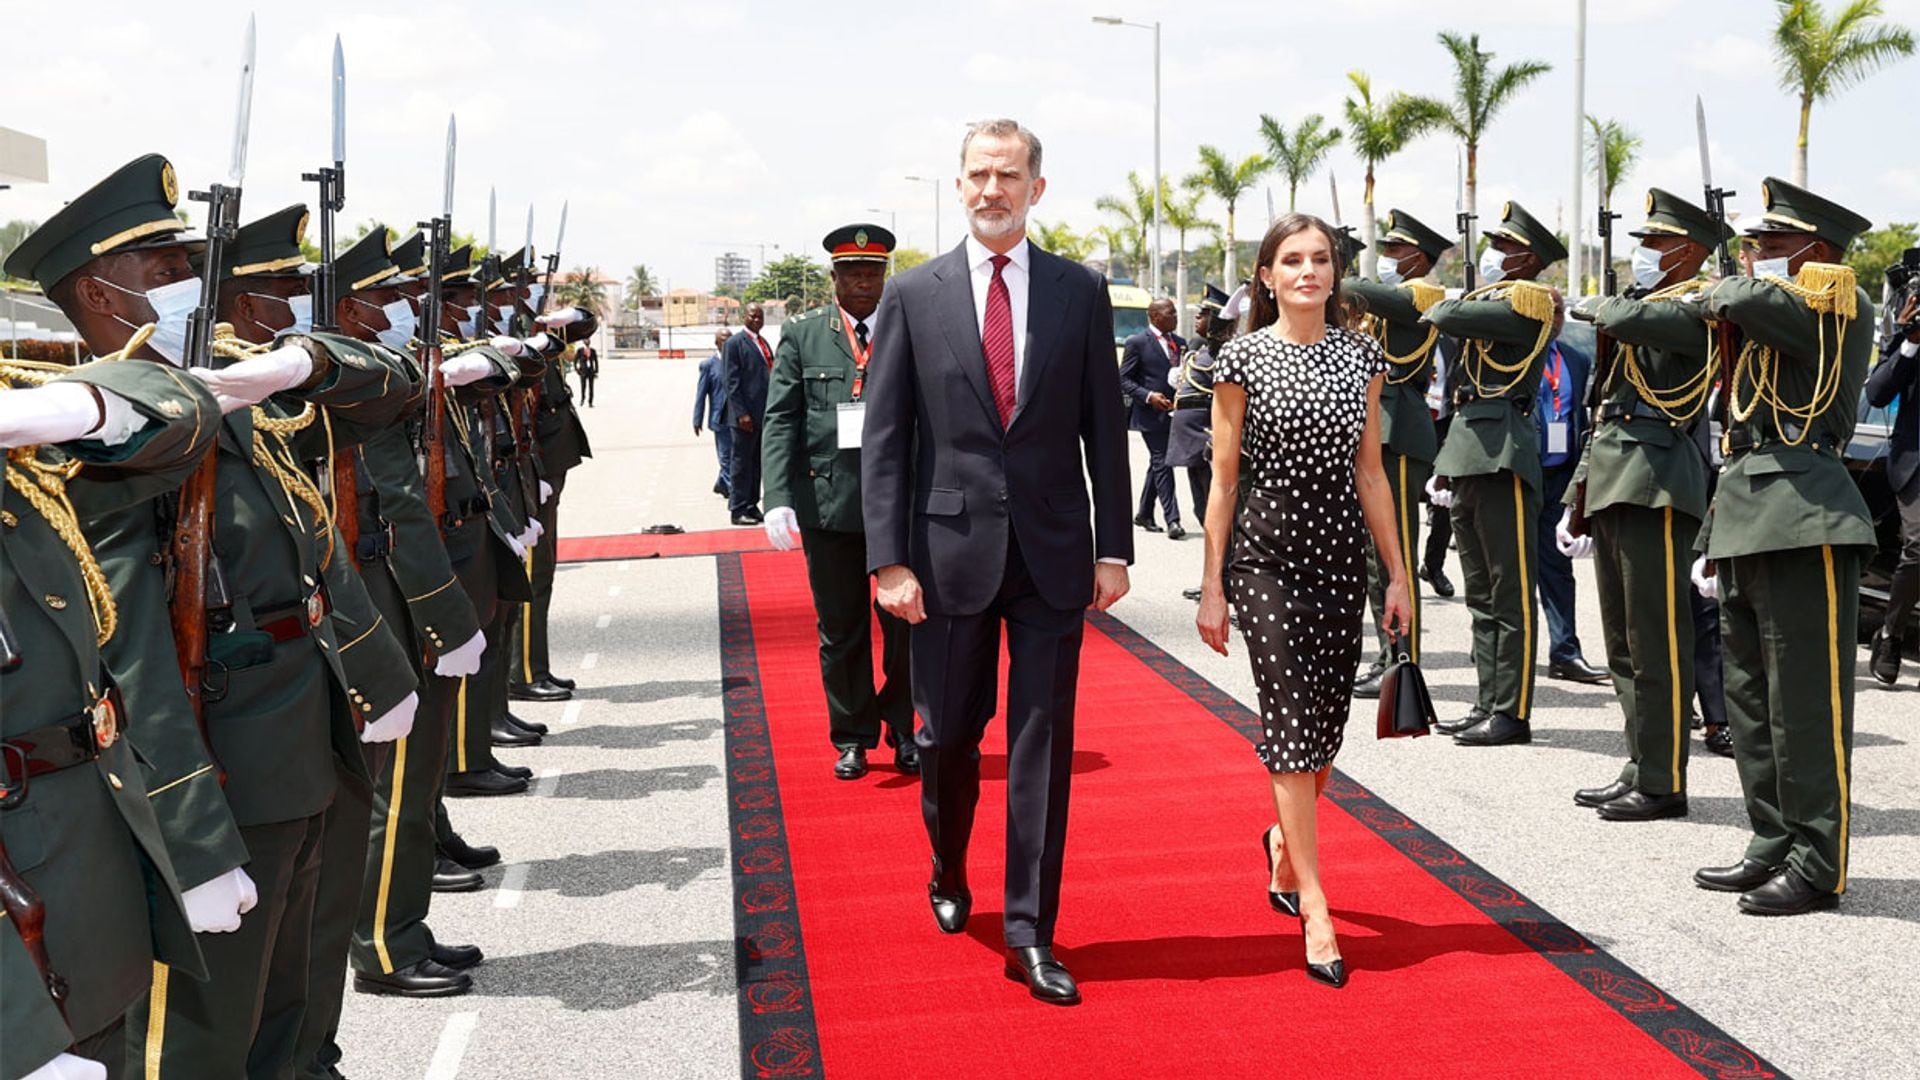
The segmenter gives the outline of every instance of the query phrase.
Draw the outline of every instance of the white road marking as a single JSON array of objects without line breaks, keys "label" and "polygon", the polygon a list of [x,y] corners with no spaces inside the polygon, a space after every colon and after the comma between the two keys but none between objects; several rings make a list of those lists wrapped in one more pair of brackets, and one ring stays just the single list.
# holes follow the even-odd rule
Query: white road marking
[{"label": "white road marking", "polygon": [[517,908],[521,901],[529,870],[528,865],[524,863],[517,863],[506,867],[496,891],[494,906],[498,909],[508,909]]},{"label": "white road marking", "polygon": [[622,586],[618,585],[609,586],[608,595],[610,597],[618,597],[622,591]]},{"label": "white road marking", "polygon": [[583,701],[577,699],[567,702],[556,726],[570,726],[578,723],[579,716],[584,703]]},{"label": "white road marking", "polygon": [[534,793],[536,797],[552,797],[556,790],[558,782],[563,772],[559,767],[546,769],[540,774],[535,787]]},{"label": "white road marking", "polygon": [[588,652],[583,657],[580,666],[581,670],[590,670],[596,667],[599,657],[598,652]]},{"label": "white road marking", "polygon": [[612,614],[601,614],[596,621],[596,629],[605,629],[610,626],[612,619]]},{"label": "white road marking", "polygon": [[478,1012],[471,1011],[453,1014],[447,1020],[426,1074],[426,1080],[453,1080],[457,1075],[465,1050],[478,1021]]}]

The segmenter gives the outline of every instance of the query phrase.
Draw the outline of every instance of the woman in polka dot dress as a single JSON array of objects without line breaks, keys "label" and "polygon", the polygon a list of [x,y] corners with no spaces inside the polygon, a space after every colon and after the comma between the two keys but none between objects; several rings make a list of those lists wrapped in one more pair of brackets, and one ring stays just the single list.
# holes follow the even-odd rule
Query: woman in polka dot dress
[{"label": "woman in polka dot dress", "polygon": [[1198,624],[1203,641],[1225,656],[1228,642],[1227,592],[1230,588],[1258,688],[1264,736],[1255,749],[1269,771],[1279,823],[1262,834],[1270,873],[1269,898],[1276,910],[1302,918],[1309,975],[1338,988],[1347,980],[1317,867],[1316,805],[1342,741],[1362,639],[1365,598],[1365,544],[1369,532],[1392,573],[1382,615],[1392,632],[1405,633],[1411,614],[1387,480],[1381,467],[1379,397],[1387,362],[1373,339],[1348,329],[1337,243],[1332,229],[1318,218],[1293,213],[1274,223],[1261,243],[1247,331],[1224,347],[1216,361],[1213,414],[1214,478],[1206,524],[1206,566]]}]

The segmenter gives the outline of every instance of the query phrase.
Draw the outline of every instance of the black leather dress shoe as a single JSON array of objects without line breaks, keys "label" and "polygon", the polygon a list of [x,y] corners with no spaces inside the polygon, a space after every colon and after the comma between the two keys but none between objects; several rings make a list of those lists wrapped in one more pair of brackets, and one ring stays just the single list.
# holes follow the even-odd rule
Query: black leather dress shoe
[{"label": "black leather dress shoe", "polygon": [[911,738],[898,743],[894,746],[894,757],[896,769],[904,774],[912,774],[917,775],[919,771],[919,758],[917,746]]},{"label": "black leather dress shoe", "polygon": [[730,495],[730,491],[726,484],[716,482],[711,489],[714,494],[725,497]]},{"label": "black leather dress shoe", "polygon": [[458,893],[476,891],[485,883],[480,873],[465,868],[449,859],[436,855],[435,865],[432,881],[432,891],[442,893]]},{"label": "black leather dress shoe", "polygon": [[752,516],[747,514],[733,514],[730,519],[733,526],[750,526],[759,524],[760,522]]},{"label": "black leather dress shoe", "polygon": [[523,719],[509,710],[505,714],[506,722],[511,726],[521,731],[543,736],[549,733],[549,728],[545,723]]},{"label": "black leather dress shoe", "polygon": [[571,691],[553,684],[516,682],[509,683],[508,692],[510,700],[540,702],[553,702],[569,700],[571,696]]},{"label": "black leather dress shoe", "polygon": [[542,742],[540,735],[512,726],[503,716],[494,720],[490,727],[491,744],[496,747],[523,747],[538,746]]},{"label": "black leather dress shoe", "polygon": [[1187,533],[1180,523],[1176,522],[1172,522],[1167,526],[1166,535],[1168,539],[1177,541],[1184,539]]},{"label": "black leather dress shoe", "polygon": [[500,851],[494,846],[475,846],[468,843],[458,833],[451,833],[437,844],[437,853],[470,870],[476,870],[498,864],[501,859]]},{"label": "black leather dress shoe", "polygon": [[1576,790],[1573,797],[1575,803],[1582,807],[1596,808],[1623,796],[1634,790],[1631,784],[1624,781],[1617,781],[1602,787]]},{"label": "black leather dress shoe", "polygon": [[1159,533],[1163,531],[1161,527],[1151,519],[1136,517],[1132,522],[1138,527],[1148,532],[1155,533]]},{"label": "black leather dress shoe", "polygon": [[1734,749],[1729,729],[1725,724],[1707,728],[1703,737],[1703,744],[1708,751],[1722,757],[1734,758]]},{"label": "black leather dress shoe", "polygon": [[1659,795],[1649,794],[1636,789],[1598,807],[1598,817],[1611,821],[1648,821],[1684,817],[1688,814],[1687,796],[1682,792]]},{"label": "black leather dress shoe", "polygon": [[1006,953],[1005,973],[1010,980],[1025,983],[1032,997],[1045,1003],[1064,1006],[1078,1005],[1082,1000],[1074,978],[1054,957],[1051,949],[1048,945],[1022,948],[1009,948]]},{"label": "black leather dress shoe", "polygon": [[496,761],[493,766],[493,771],[510,778],[525,781],[531,781],[534,772],[526,766],[511,765]]},{"label": "black leather dress shoe", "polygon": [[423,998],[455,996],[467,993],[472,989],[472,978],[464,972],[451,969],[428,958],[389,974],[355,972],[353,983],[356,992],[379,995]]},{"label": "black leather dress shoe", "polygon": [[865,776],[868,770],[865,749],[856,746],[843,749],[833,768],[835,778],[842,780],[855,780]]},{"label": "black leather dress shoe", "polygon": [[1443,567],[1437,566],[1422,569],[1420,576],[1424,579],[1435,594],[1443,598],[1452,598],[1456,592],[1455,588],[1445,573]]},{"label": "black leather dress shoe", "polygon": [[1551,662],[1547,671],[1550,679],[1590,684],[1601,684],[1610,681],[1611,676],[1607,671],[1589,664],[1583,657],[1576,656],[1571,659]]},{"label": "black leather dress shoe", "polygon": [[1895,686],[1900,675],[1902,642],[1888,634],[1883,626],[1874,633],[1870,649],[1869,670],[1876,681],[1886,686]]},{"label": "black leather dress shoe", "polygon": [[477,945],[446,945],[435,941],[430,947],[430,959],[441,966],[458,971],[464,971],[476,966],[484,960],[484,954]]},{"label": "black leather dress shoe", "polygon": [[1700,868],[1694,875],[1695,884],[1703,889],[1726,892],[1747,892],[1765,884],[1781,869],[1749,858],[1744,858],[1739,862],[1729,866]]},{"label": "black leather dress shoe", "polygon": [[1380,694],[1380,683],[1385,671],[1385,666],[1376,662],[1357,678],[1353,686],[1352,696],[1361,699],[1377,699]]},{"label": "black leather dress shoe", "polygon": [[445,781],[444,794],[449,797],[475,797],[519,794],[529,789],[527,780],[505,776],[491,769],[484,769],[449,774]]},{"label": "black leather dress shoe", "polygon": [[1791,868],[1784,868],[1768,882],[1743,894],[1737,903],[1742,913],[1764,916],[1787,916],[1836,908],[1840,897],[1835,893],[1817,888]]},{"label": "black leather dress shoe", "polygon": [[1440,721],[1434,725],[1438,732],[1449,735],[1456,735],[1482,723],[1487,719],[1488,713],[1477,704],[1458,720]]},{"label": "black leather dress shoe", "polygon": [[561,677],[548,672],[535,681],[544,681],[568,690],[577,689],[577,681],[571,678]]},{"label": "black leather dress shoe", "polygon": [[1454,744],[1465,746],[1498,746],[1527,744],[1531,742],[1531,730],[1529,722],[1519,720],[1503,712],[1495,712],[1480,723],[1454,736]]},{"label": "black leather dress shoe", "polygon": [[933,877],[928,886],[930,904],[940,931],[947,934],[958,934],[964,930],[971,910],[971,892],[966,886],[963,867],[952,874],[943,872],[941,860],[936,855],[933,859]]}]

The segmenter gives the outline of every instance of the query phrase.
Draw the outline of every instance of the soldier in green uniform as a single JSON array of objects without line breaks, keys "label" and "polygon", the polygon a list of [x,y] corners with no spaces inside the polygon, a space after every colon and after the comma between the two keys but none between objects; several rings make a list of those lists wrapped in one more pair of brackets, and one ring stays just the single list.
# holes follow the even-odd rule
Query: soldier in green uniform
[{"label": "soldier in green uniform", "polygon": [[[1609,820],[1641,821],[1683,816],[1687,813],[1688,708],[1695,691],[1695,637],[1685,568],[1708,503],[1707,465],[1689,432],[1702,419],[1715,374],[1707,356],[1708,334],[1699,302],[1704,286],[1696,278],[1710,253],[1731,234],[1707,212],[1656,187],[1648,193],[1646,223],[1631,234],[1641,240],[1633,255],[1635,285],[1626,298],[1594,298],[1575,314],[1591,321],[1612,355],[1600,357],[1594,376],[1599,415],[1565,500],[1571,511],[1562,533],[1583,516],[1590,535],[1609,667],[1624,715],[1628,760],[1614,783],[1575,792],[1574,800]],[[1569,534],[1558,538],[1564,551],[1575,545]]]},{"label": "soldier in green uniform", "polygon": [[[145,502],[179,485],[210,448],[220,413],[201,385],[159,365],[94,362],[71,370],[0,360],[0,446],[5,476],[0,493],[0,876],[7,896],[0,909],[0,1078],[82,1075],[76,1056],[106,1064],[108,1077],[124,1074],[126,1012],[144,993],[156,962],[200,978],[206,973],[191,928],[211,928],[192,919],[128,731],[130,721],[99,652],[103,641],[141,628],[139,620],[123,619],[80,522],[112,506]],[[139,715],[145,745],[200,746],[183,707]],[[16,906],[16,899],[38,899],[48,972],[65,980],[65,998],[57,1001],[24,940],[35,912]],[[6,265],[7,273],[28,276],[47,253],[45,235],[36,247],[23,246]],[[111,236],[126,224],[108,212],[88,223],[87,244]],[[229,903],[224,914],[238,924],[237,904]]]},{"label": "soldier in green uniform", "polygon": [[1754,915],[1787,915],[1834,907],[1847,884],[1858,582],[1863,560],[1877,543],[1869,512],[1841,457],[1857,422],[1858,403],[1872,353],[1873,304],[1841,258],[1869,221],[1835,203],[1774,177],[1762,183],[1765,211],[1748,231],[1751,275],[1719,281],[1705,296],[1707,317],[1733,324],[1742,340],[1732,361],[1721,476],[1699,547],[1706,563],[1697,572],[1720,599],[1728,718],[1752,834],[1743,859],[1731,866],[1702,868],[1694,877],[1705,888],[1742,893],[1739,908]]},{"label": "soldier in green uniform", "polygon": [[[1417,580],[1418,536],[1422,494],[1431,475],[1439,439],[1425,399],[1442,339],[1438,327],[1421,319],[1446,293],[1442,287],[1424,280],[1453,242],[1400,209],[1389,211],[1379,244],[1378,283],[1357,277],[1342,283],[1343,289],[1365,306],[1361,327],[1378,341],[1391,365],[1381,399],[1383,467],[1392,493],[1408,580]],[[1410,588],[1412,613],[1406,641],[1395,643],[1382,628],[1379,632],[1380,652],[1354,685],[1355,697],[1378,697],[1380,677],[1400,652],[1419,662],[1420,628],[1419,588]],[[1387,577],[1374,548],[1368,547],[1368,595],[1376,615],[1381,611]]]},{"label": "soldier in green uniform", "polygon": [[1443,334],[1461,339],[1457,362],[1449,383],[1457,417],[1433,464],[1437,478],[1429,492],[1450,505],[1473,630],[1473,654],[1478,677],[1477,703],[1463,718],[1437,725],[1460,745],[1485,746],[1529,743],[1538,619],[1533,572],[1541,494],[1540,438],[1532,416],[1548,347],[1557,326],[1556,294],[1533,279],[1568,254],[1554,234],[1517,203],[1504,206],[1501,224],[1488,232],[1488,247],[1479,267],[1487,285],[1468,296],[1435,304],[1423,318]]},{"label": "soldier in green uniform", "polygon": [[[820,665],[827,703],[830,739],[839,752],[833,775],[847,781],[867,774],[867,755],[885,735],[901,772],[918,771],[908,666],[908,624],[872,604],[861,509],[859,451],[864,389],[874,333],[887,331],[873,323],[895,237],[877,225],[853,224],[831,231],[822,242],[830,255],[837,304],[806,313],[784,326],[771,374],[762,437],[766,530],[776,547],[790,551],[797,536],[803,543],[820,636]],[[870,609],[878,613],[882,634],[882,685],[876,694],[873,677]]]}]

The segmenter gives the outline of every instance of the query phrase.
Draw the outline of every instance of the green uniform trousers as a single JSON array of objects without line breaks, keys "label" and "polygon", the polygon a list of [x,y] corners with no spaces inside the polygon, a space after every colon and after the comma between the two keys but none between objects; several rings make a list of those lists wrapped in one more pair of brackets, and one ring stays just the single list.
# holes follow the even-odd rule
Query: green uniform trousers
[{"label": "green uniform trousers", "polygon": [[534,597],[531,602],[513,605],[509,639],[516,651],[510,663],[511,681],[517,683],[531,683],[551,674],[548,625],[557,565],[558,509],[564,483],[564,473],[548,481],[554,488],[553,496],[540,507],[536,517],[544,529],[541,540],[528,555],[525,563]]},{"label": "green uniform trousers", "polygon": [[[801,530],[809,580],[817,616],[820,667],[827,704],[831,742],[837,747],[873,749],[879,744],[883,724],[890,729],[896,742],[913,739],[914,719],[909,668],[909,625],[872,603],[864,533],[814,529]],[[876,693],[873,676],[872,613],[877,611],[882,634],[882,685]]]},{"label": "green uniform trousers", "polygon": [[239,827],[248,858],[244,868],[256,886],[258,901],[235,932],[196,935],[211,977],[202,983],[157,963],[149,996],[128,1012],[128,1061],[136,1073],[151,1080],[235,1080],[291,1076],[308,986],[312,917],[319,876],[325,812],[289,821]]},{"label": "green uniform trousers", "polygon": [[1535,583],[1532,579],[1541,495],[1512,471],[1451,478],[1451,516],[1463,578],[1463,596],[1471,615],[1473,656],[1478,678],[1477,705],[1488,713],[1501,712],[1521,721],[1529,721],[1532,704],[1538,623]]},{"label": "green uniform trousers", "polygon": [[435,812],[447,771],[451,730],[462,705],[464,679],[428,675],[424,679],[414,727],[407,737],[396,741],[376,775],[371,796],[369,841],[364,850],[365,870],[351,952],[353,970],[382,975],[413,965],[429,956],[433,938],[426,925],[432,898],[431,884],[436,856]]},{"label": "green uniform trousers", "polygon": [[1862,554],[1856,549],[1822,546],[1739,556],[1717,561],[1729,729],[1753,835],[1745,856],[1770,865],[1786,865],[1819,889],[1844,893],[1847,878],[1858,590]]},{"label": "green uniform trousers", "polygon": [[1594,566],[1609,669],[1624,714],[1628,759],[1618,779],[1650,795],[1683,794],[1690,745],[1688,708],[1695,691],[1690,565],[1699,521],[1670,507],[1653,508],[1617,503],[1595,513],[1590,519]]},{"label": "green uniform trousers", "polygon": [[1367,549],[1368,593],[1379,643],[1378,663],[1383,666],[1392,664],[1403,650],[1416,665],[1420,661],[1421,591],[1417,585],[1417,569],[1420,516],[1424,507],[1421,496],[1432,473],[1432,464],[1383,449],[1383,467],[1392,495],[1399,544],[1408,584],[1408,593],[1412,611],[1411,630],[1397,648],[1384,627],[1383,609],[1386,586],[1390,578],[1375,547],[1370,542]]},{"label": "green uniform trousers", "polygon": [[443,765],[447,772],[486,771],[495,764],[491,741],[492,720],[505,714],[507,707],[508,654],[513,650],[507,641],[507,625],[517,605],[499,602],[495,558],[512,558],[508,552],[495,552],[492,540],[484,538],[474,557],[454,567],[457,576],[469,595],[486,636],[486,645],[477,674],[459,680],[459,690],[444,702],[451,718],[451,744]]}]

